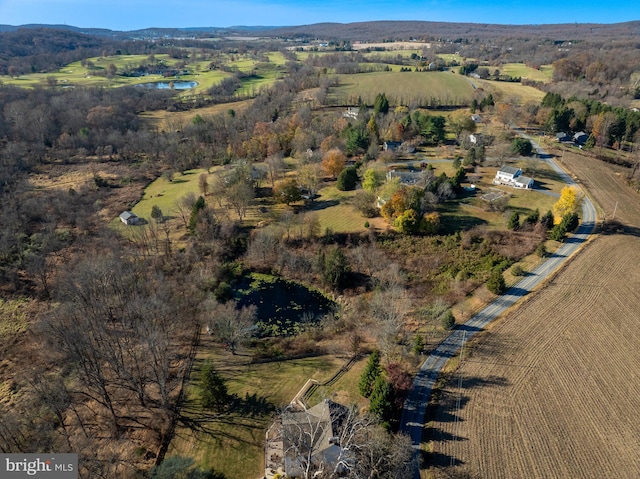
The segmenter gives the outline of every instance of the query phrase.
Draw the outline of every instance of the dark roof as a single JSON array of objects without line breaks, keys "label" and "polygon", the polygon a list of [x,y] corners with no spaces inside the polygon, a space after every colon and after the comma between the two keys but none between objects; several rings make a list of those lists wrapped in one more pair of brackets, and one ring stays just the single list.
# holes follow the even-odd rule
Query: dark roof
[{"label": "dark roof", "polygon": [[520,170],[519,168],[503,165],[499,170],[500,172],[509,174],[514,175],[516,175]]}]

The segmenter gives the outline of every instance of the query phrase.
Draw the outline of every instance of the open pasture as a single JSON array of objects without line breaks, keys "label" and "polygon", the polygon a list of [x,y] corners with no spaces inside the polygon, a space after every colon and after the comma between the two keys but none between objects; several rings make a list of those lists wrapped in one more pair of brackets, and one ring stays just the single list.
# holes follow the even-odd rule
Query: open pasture
[{"label": "open pasture", "polygon": [[528,102],[540,102],[546,93],[533,87],[524,85],[518,82],[508,82],[492,81],[477,79],[472,79],[473,83],[479,87],[484,89],[487,93],[492,93],[495,98],[502,101],[508,100],[512,103],[521,105]]},{"label": "open pasture", "polygon": [[444,105],[464,104],[469,102],[473,93],[473,87],[464,77],[447,72],[376,72],[370,73],[347,75],[338,75],[340,80],[340,86],[332,90],[330,95],[337,99],[344,99],[361,97],[363,101],[369,104],[373,104],[375,97],[378,93],[385,93],[391,105],[406,104],[416,99],[434,99]]},{"label": "open pasture", "polygon": [[[501,73],[507,75],[514,77],[519,77],[523,79],[527,79],[544,82],[550,82],[553,74],[553,69],[552,65],[542,65],[539,70],[528,66],[522,63],[507,63],[498,67]],[[491,67],[489,72],[492,72]]]},{"label": "open pasture", "polygon": [[219,104],[191,110],[170,112],[166,110],[158,110],[150,112],[144,112],[140,113],[139,117],[161,130],[170,131],[182,130],[184,125],[190,122],[198,115],[204,118],[210,116],[214,116],[227,113],[231,110],[238,112],[243,110],[249,106],[253,100],[242,100],[244,101]]}]

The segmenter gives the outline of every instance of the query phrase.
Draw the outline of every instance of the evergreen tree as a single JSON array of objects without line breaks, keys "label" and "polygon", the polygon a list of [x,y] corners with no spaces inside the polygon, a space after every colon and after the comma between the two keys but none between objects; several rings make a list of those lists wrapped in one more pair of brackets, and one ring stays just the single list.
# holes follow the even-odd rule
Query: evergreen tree
[{"label": "evergreen tree", "polygon": [[370,355],[364,370],[361,376],[358,386],[360,394],[365,397],[370,397],[372,392],[374,383],[381,374],[382,370],[380,364],[381,355],[379,351],[374,351]]},{"label": "evergreen tree", "polygon": [[550,210],[541,217],[539,221],[542,227],[548,230],[552,228],[554,223],[554,217],[553,213]]},{"label": "evergreen tree", "polygon": [[516,212],[515,211],[511,213],[511,214],[508,221],[508,228],[515,231],[519,229],[520,225],[520,215]]},{"label": "evergreen tree", "polygon": [[494,269],[492,272],[490,277],[486,284],[489,291],[497,295],[499,295],[503,293],[506,287],[505,281],[503,275],[499,269]]},{"label": "evergreen tree", "polygon": [[355,189],[358,179],[357,168],[350,166],[341,171],[337,178],[337,182],[336,186],[338,190],[345,191],[350,191]]},{"label": "evergreen tree", "polygon": [[203,197],[199,196],[192,208],[192,209],[188,225],[188,229],[191,234],[194,234],[196,228],[198,215],[201,210],[205,208],[205,201]]},{"label": "evergreen tree", "polygon": [[335,248],[326,256],[324,261],[323,276],[324,279],[327,283],[335,288],[340,288],[343,284],[350,270],[347,259],[341,249]]},{"label": "evergreen tree", "polygon": [[373,386],[370,398],[370,406],[369,411],[376,416],[383,422],[387,422],[393,417],[393,407],[394,393],[393,388],[389,382],[381,375],[376,380]]},{"label": "evergreen tree", "polygon": [[448,330],[452,329],[455,324],[455,318],[451,310],[447,309],[442,315],[440,319],[441,324],[444,329]]},{"label": "evergreen tree", "polygon": [[374,103],[374,113],[377,114],[379,113],[384,114],[388,113],[389,109],[389,103],[387,98],[384,93],[377,93]]},{"label": "evergreen tree", "polygon": [[223,378],[214,369],[210,361],[206,361],[200,375],[200,386],[199,386],[202,403],[204,408],[220,411],[229,403],[229,397],[226,385]]}]

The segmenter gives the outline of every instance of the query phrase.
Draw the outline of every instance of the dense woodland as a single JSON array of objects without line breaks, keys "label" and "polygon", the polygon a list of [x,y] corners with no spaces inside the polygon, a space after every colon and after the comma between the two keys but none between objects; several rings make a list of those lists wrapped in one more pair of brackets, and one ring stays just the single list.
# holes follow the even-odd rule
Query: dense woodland
[{"label": "dense woodland", "polygon": [[[364,307],[379,324],[373,336],[387,367],[376,366],[375,375],[363,388],[381,422],[390,430],[398,423],[397,411],[410,384],[409,354],[425,347],[412,339],[406,320],[411,316],[445,329],[452,325],[451,306],[484,283],[498,294],[505,285],[501,274],[515,261],[535,251],[553,227],[553,218],[540,211],[526,218],[512,217],[506,230],[443,229],[441,207],[459,194],[466,175],[485,161],[499,162],[513,151],[512,136],[485,138],[483,145],[470,145],[463,140],[477,128],[467,115],[477,111],[495,116],[506,127],[517,122],[538,132],[587,132],[586,148],[606,159],[637,169],[640,113],[627,108],[638,87],[634,82],[640,69],[635,23],[607,27],[543,28],[422,24],[402,24],[405,39],[389,32],[399,26],[382,22],[351,29],[348,37],[340,26],[325,25],[269,33],[273,40],[251,43],[236,41],[168,40],[164,42],[117,40],[60,30],[24,29],[0,34],[0,74],[13,75],[54,70],[70,62],[101,55],[167,53],[188,63],[192,54],[215,61],[224,53],[282,51],[287,58],[285,78],[255,93],[236,94],[243,75],[231,76],[188,105],[171,92],[131,88],[59,88],[54,84],[28,89],[0,85],[0,290],[4,298],[27,302],[29,336],[0,343],[1,373],[9,386],[8,399],[0,400],[0,451],[75,451],[86,457],[82,477],[144,477],[164,456],[180,415],[183,392],[204,323],[233,354],[240,344],[260,360],[322,353],[321,337],[349,337],[353,354],[364,340],[356,312]],[[477,91],[466,105],[426,105],[417,100],[400,103],[380,94],[371,105],[355,101],[357,115],[348,119],[335,110],[329,92],[340,83],[336,74],[358,73],[377,60],[349,50],[349,42],[358,39],[408,40],[412,38],[438,43],[437,53],[458,53],[486,67],[506,62],[554,65],[554,78],[542,103],[520,105]],[[293,331],[261,324],[258,334],[248,335],[256,311],[234,302],[233,293],[251,273],[266,273],[315,287],[336,302],[333,313],[305,319],[311,326]],[[388,231],[347,236],[319,230],[311,211],[295,206],[276,217],[264,217],[271,227],[251,228],[244,221],[248,208],[264,197],[275,203],[300,205],[304,191],[310,204],[321,185],[334,182],[344,191],[363,186],[353,202],[365,219],[379,214],[374,206],[376,197],[387,199],[380,213],[389,223]],[[188,169],[226,167],[215,186],[201,183],[201,195],[176,199],[175,211],[156,211],[147,228],[127,238],[106,224],[140,199],[143,188],[161,175],[173,181]],[[380,162],[397,158],[395,153],[381,151],[381,143],[395,141],[415,148],[450,146],[462,151],[453,176],[426,171],[414,186],[385,186]],[[336,52],[302,62],[278,43],[277,36],[321,35],[335,42]],[[229,106],[223,114],[198,116],[176,128],[159,129],[140,119],[140,112],[177,111],[223,103]],[[34,177],[60,178],[59,172],[82,168],[94,172],[90,180],[76,187],[38,188]],[[170,236],[168,216],[180,219],[180,240]],[[294,179],[285,173],[285,157],[300,162]],[[425,52],[424,57],[400,60],[414,70],[434,52]],[[629,153],[620,161],[605,153],[613,149]],[[559,240],[578,218],[568,217]],[[252,100],[246,108],[235,109],[234,102]],[[313,92],[313,101],[301,100],[301,92]],[[377,442],[392,452],[393,443],[386,439]],[[388,465],[389,471],[406,467],[406,463]],[[112,174],[103,178],[97,169],[108,168]],[[462,114],[449,113],[453,106],[464,108]]]}]

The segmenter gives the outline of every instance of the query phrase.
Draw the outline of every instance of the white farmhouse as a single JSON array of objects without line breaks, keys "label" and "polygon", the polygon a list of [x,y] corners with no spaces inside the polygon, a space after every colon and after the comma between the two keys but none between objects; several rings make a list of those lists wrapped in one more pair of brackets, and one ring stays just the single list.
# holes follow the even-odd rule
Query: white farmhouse
[{"label": "white farmhouse", "polygon": [[522,169],[503,165],[497,172],[495,177],[493,183],[497,185],[505,185],[517,188],[528,189],[533,188],[534,183],[533,179],[522,175]]}]

